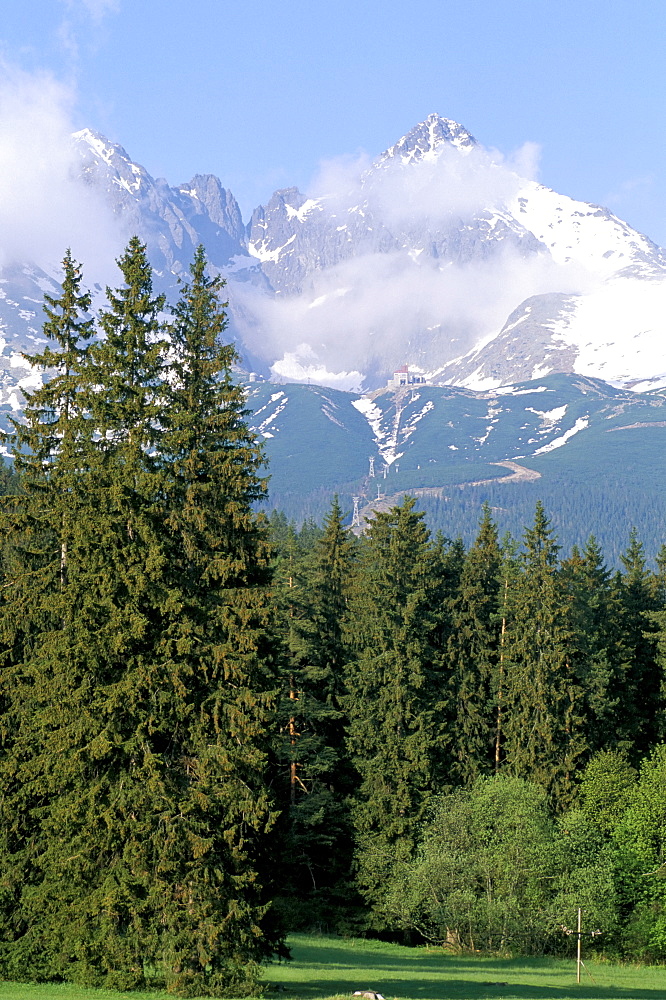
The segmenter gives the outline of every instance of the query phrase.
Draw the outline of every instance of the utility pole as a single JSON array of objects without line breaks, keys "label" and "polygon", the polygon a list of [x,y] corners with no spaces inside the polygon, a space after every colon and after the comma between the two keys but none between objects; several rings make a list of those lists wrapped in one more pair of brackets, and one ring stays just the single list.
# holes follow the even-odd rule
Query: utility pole
[{"label": "utility pole", "polygon": [[[579,907],[577,913],[577,930],[575,931],[569,928],[564,925],[560,925],[563,932],[568,935],[575,934],[577,939],[577,957],[576,961],[577,971],[577,983],[579,986],[581,979],[581,968],[583,968],[594,983],[595,981],[591,974],[587,969],[581,957],[581,943],[583,935],[582,926],[582,908]],[[588,933],[591,938],[599,935],[603,932],[600,930],[595,930]]]},{"label": "utility pole", "polygon": [[581,956],[581,939],[582,917],[582,910],[579,906],[578,911],[577,938],[577,984],[580,985]]},{"label": "utility pole", "polygon": [[352,498],[354,505],[351,527],[360,527],[360,518],[359,507],[360,497],[356,496]]}]

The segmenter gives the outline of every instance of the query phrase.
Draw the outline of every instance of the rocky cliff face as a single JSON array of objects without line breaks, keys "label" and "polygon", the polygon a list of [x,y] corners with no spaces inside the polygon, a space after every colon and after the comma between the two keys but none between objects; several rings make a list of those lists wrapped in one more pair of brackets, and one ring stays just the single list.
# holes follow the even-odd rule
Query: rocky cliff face
[{"label": "rocky cliff face", "polygon": [[245,235],[239,207],[233,195],[213,175],[197,175],[188,183],[172,188],[164,179],[153,179],[144,168],[134,163],[120,145],[111,143],[98,133],[86,129],[74,134],[73,140],[81,162],[81,175],[85,182],[103,191],[127,232],[139,234],[149,245],[157,270],[165,269],[173,275],[185,272],[197,245],[202,242],[207,246],[211,261],[220,268],[236,253],[242,252]]}]

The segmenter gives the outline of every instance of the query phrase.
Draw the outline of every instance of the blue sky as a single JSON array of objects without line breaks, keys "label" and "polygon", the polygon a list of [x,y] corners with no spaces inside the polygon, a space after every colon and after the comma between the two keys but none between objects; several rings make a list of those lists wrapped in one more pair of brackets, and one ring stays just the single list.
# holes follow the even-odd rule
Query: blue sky
[{"label": "blue sky", "polygon": [[606,205],[662,245],[666,244],[666,143],[664,136],[666,4],[658,0],[338,0],[335,5],[309,0],[249,0],[232,4],[219,0],[175,4],[146,0],[26,0],[4,5],[0,33],[0,53],[6,67],[50,76],[63,85],[72,127],[92,126],[121,144],[154,175],[178,184],[198,172],[215,172],[240,200],[244,216],[275,189],[293,184],[306,189],[321,160],[363,151],[375,155],[433,111],[461,122],[484,144],[510,154],[528,141],[541,147],[539,180],[565,194]]}]

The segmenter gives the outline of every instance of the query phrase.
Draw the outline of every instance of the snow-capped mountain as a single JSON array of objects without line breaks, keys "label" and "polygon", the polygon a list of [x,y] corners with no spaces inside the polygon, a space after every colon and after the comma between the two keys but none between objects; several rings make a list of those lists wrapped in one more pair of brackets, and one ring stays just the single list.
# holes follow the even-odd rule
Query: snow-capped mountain
[{"label": "snow-capped mountain", "polygon": [[279,329],[288,316],[294,326],[288,349],[273,370],[287,378],[335,381],[335,371],[358,371],[372,383],[402,360],[442,382],[484,388],[553,371],[571,371],[624,384],[660,384],[666,377],[666,253],[603,207],[581,203],[524,178],[486,152],[462,126],[433,114],[378,158],[350,189],[311,199],[292,188],[275,194],[267,206],[257,209],[248,228],[248,250],[259,262],[273,289],[285,297],[275,309],[259,309],[268,330]]},{"label": "snow-capped mountain", "polygon": [[[402,363],[429,376],[431,382],[484,390],[557,371],[573,372],[640,389],[666,383],[666,254],[652,242],[602,207],[575,201],[523,176],[528,170],[485,149],[461,124],[432,114],[370,163],[327,165],[309,195],[292,188],[278,191],[244,223],[236,200],[215,175],[203,174],[176,186],[154,178],[121,147],[87,128],[73,136],[73,168],[87,192],[96,192],[124,237],[136,233],[147,242],[160,290],[173,291],[201,241],[213,265],[228,277],[232,332],[249,367],[288,380],[309,381],[341,388],[376,388]],[[21,356],[40,340],[42,293],[55,290],[59,272],[51,261],[11,261],[0,273],[0,333],[4,341],[0,361],[0,407],[19,408],[21,384],[35,377]]]}]

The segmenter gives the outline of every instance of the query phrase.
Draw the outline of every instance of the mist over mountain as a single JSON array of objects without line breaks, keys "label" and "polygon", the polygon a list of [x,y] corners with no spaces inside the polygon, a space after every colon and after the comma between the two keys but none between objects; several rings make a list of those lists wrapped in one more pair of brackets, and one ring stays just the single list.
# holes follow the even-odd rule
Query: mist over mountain
[{"label": "mist over mountain", "polygon": [[[65,135],[65,118],[45,130],[48,108],[32,100],[39,163],[32,163],[29,142],[17,143],[7,174],[18,196],[0,205],[3,234],[0,280],[0,407],[18,410],[21,390],[36,377],[20,355],[40,341],[42,295],[56,288],[59,275],[56,237],[73,216],[72,247],[100,306],[104,284],[117,281],[112,262],[131,233],[147,241],[158,287],[173,294],[199,243],[204,242],[211,264],[228,278],[232,334],[248,369],[280,380],[310,382],[350,390],[379,388],[396,367],[405,364],[432,382],[482,390],[555,372],[571,372],[641,389],[666,384],[666,253],[606,209],[561,196],[534,180],[536,152],[529,144],[511,159],[484,148],[461,124],[432,114],[374,160],[325,162],[307,195],[292,187],[277,192],[244,223],[234,195],[214,175],[202,174],[175,186],[152,176],[121,147],[89,129]],[[14,234],[25,217],[22,239]]]}]

